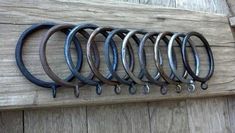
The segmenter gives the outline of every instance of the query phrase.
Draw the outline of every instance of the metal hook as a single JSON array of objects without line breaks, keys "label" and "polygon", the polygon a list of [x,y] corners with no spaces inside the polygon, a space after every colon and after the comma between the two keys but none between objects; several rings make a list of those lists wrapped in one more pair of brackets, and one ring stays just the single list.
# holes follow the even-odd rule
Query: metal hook
[{"label": "metal hook", "polygon": [[53,86],[52,87],[52,94],[53,98],[56,98],[57,91],[57,87],[55,85]]},{"label": "metal hook", "polygon": [[74,89],[74,95],[78,98],[80,94],[80,89],[78,85],[76,85]]},{"label": "metal hook", "polygon": [[202,82],[201,84],[201,88],[204,90],[206,90],[208,88],[208,84],[206,82]]},{"label": "metal hook", "polygon": [[148,84],[145,84],[143,88],[143,90],[144,94],[148,94],[150,92],[150,88]]},{"label": "metal hook", "polygon": [[119,85],[115,85],[115,86],[114,90],[115,94],[119,95],[121,92],[121,87]]},{"label": "metal hook", "polygon": [[97,84],[96,87],[96,93],[97,95],[101,95],[102,93],[102,88],[100,84]]},{"label": "metal hook", "polygon": [[160,89],[161,94],[163,95],[167,94],[168,90],[168,88],[164,85],[162,85]]},{"label": "metal hook", "polygon": [[133,95],[136,94],[137,90],[136,86],[135,86],[133,82],[130,86],[129,84],[129,93]]},{"label": "metal hook", "polygon": [[181,85],[177,84],[179,85],[176,85],[176,92],[178,93],[182,92],[182,88]]}]

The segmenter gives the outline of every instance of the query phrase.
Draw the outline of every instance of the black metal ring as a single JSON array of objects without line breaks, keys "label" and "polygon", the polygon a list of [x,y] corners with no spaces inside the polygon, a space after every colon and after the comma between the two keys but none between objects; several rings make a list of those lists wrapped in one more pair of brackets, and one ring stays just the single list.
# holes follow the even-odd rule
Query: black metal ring
[{"label": "black metal ring", "polygon": [[[175,33],[171,38],[168,45],[168,58],[170,66],[171,69],[174,74],[177,78],[178,79],[183,83],[189,84],[188,85],[188,91],[192,92],[195,91],[195,87],[193,79],[187,79],[187,75],[189,74],[181,76],[177,70],[177,69],[174,63],[173,62],[173,53],[172,55],[173,44],[176,39],[179,38],[180,42],[181,40],[181,43],[177,43],[182,50],[182,45],[183,39],[185,36],[185,34],[181,33]],[[194,58],[195,70],[194,70],[197,76],[198,75],[199,75],[200,62],[199,55],[195,46],[191,40],[189,40],[189,44],[192,50]],[[182,39],[180,39],[181,36]],[[182,56],[182,51],[181,54]]]},{"label": "black metal ring", "polygon": [[[67,37],[65,42],[64,51],[66,62],[70,70],[76,78],[77,78],[84,83],[90,85],[95,85],[95,87],[98,83],[96,82],[98,81],[92,80],[94,76],[94,73],[91,71],[87,77],[83,76],[80,72],[75,69],[75,65],[74,64],[71,56],[70,49],[72,42],[73,38],[75,37],[76,33],[80,32],[86,29],[90,29],[94,30],[94,29],[98,28],[98,26],[93,24],[80,24],[78,25],[72,29]],[[95,66],[98,67],[99,67],[100,61],[98,49],[96,45],[93,45],[92,49],[93,54],[96,55],[95,58]],[[87,36],[84,38],[89,39],[89,37]]]},{"label": "black metal ring", "polygon": [[[115,29],[111,31],[105,41],[104,46],[104,52],[106,65],[107,65],[109,70],[112,75],[112,77],[116,79],[120,84],[125,84],[131,86],[133,85],[133,82],[130,78],[127,73],[122,78],[117,74],[116,70],[114,70],[111,62],[110,59],[109,53],[110,43],[113,37],[116,35],[123,40],[125,37],[124,33],[125,34],[127,34],[129,31],[125,29]],[[129,40],[127,46],[127,51],[129,59],[129,67],[132,72],[134,68],[134,53],[132,48],[129,42]],[[120,88],[116,88],[120,86],[116,86],[115,89],[116,94],[119,94],[121,90]],[[135,41],[138,41],[137,35],[132,37]],[[129,92],[132,94],[136,92],[134,89],[134,91]],[[118,57],[118,53],[117,55],[117,59],[119,59]],[[135,87],[133,88],[135,89]]]},{"label": "black metal ring", "polygon": [[[25,40],[29,37],[28,36],[38,31],[38,30],[45,29],[49,29],[57,24],[53,23],[41,23],[39,24],[35,24],[30,27],[23,32],[17,42],[16,48],[15,51],[15,56],[17,65],[23,75],[31,82],[39,86],[47,88],[51,88],[53,93],[53,97],[55,98],[56,96],[56,92],[57,88],[61,85],[59,85],[54,82],[49,82],[41,80],[32,75],[25,66],[24,62],[23,61],[22,52]],[[77,39],[76,38],[73,40],[76,45],[76,50],[79,51],[79,43]],[[71,81],[73,79],[73,75],[69,75],[65,80],[67,81]],[[68,32],[67,31],[63,31],[67,36]],[[78,63],[77,66],[80,66]]]},{"label": "black metal ring", "polygon": [[[208,88],[208,85],[205,83],[212,77],[214,70],[214,61],[213,54],[210,47],[208,42],[203,35],[197,32],[190,32],[188,33],[187,33],[183,41],[182,48],[183,62],[185,67],[190,75],[191,76],[192,76],[195,81],[197,81],[201,82],[201,88],[204,90]],[[199,38],[203,43],[203,45],[204,45],[207,52],[207,54],[209,58],[209,70],[206,76],[204,77],[200,77],[195,74],[190,66],[190,64],[189,64],[187,55],[186,50],[186,45],[188,42],[191,36],[195,36]]]}]

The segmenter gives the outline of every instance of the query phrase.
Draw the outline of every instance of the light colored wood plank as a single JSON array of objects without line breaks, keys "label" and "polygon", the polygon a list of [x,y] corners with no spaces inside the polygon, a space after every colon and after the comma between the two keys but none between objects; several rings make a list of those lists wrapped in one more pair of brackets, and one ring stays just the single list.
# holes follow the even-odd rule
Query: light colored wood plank
[{"label": "light colored wood plank", "polygon": [[196,11],[203,12],[216,13],[220,14],[224,14],[228,15],[229,14],[229,10],[226,0],[176,0],[176,8],[186,9]]},{"label": "light colored wood plank", "polygon": [[[230,87],[234,85],[234,77],[235,73],[234,68],[235,49],[230,47],[234,47],[234,41],[226,16],[220,15],[211,15],[182,10],[172,9],[161,9],[149,6],[133,4],[125,4],[116,2],[108,1],[104,4],[94,0],[88,2],[84,0],[67,2],[63,1],[46,1],[42,2],[36,1],[32,2],[26,0],[18,3],[11,1],[0,1],[0,14],[2,17],[0,21],[0,30],[1,28],[0,38],[7,38],[0,40],[0,48],[2,49],[0,59],[1,66],[0,70],[8,73],[1,73],[0,106],[1,109],[11,108],[34,107],[56,106],[63,105],[92,104],[117,103],[124,102],[130,102],[158,100],[162,99],[196,97],[234,94],[234,88]],[[72,88],[60,88],[56,99],[52,98],[51,93],[49,89],[41,88],[34,85],[25,79],[21,74],[15,64],[14,51],[17,40],[21,32],[29,26],[30,23],[48,20],[59,22],[65,21],[74,23],[87,21],[102,25],[109,25],[117,27],[152,30],[157,29],[160,31],[170,30],[175,31],[180,31],[184,32],[194,30],[203,33],[208,40],[214,53],[216,66],[215,74],[209,83],[209,89],[206,91],[200,91],[190,94],[185,91],[180,94],[176,94],[172,88],[168,95],[162,96],[159,92],[159,87],[152,86],[150,95],[143,95],[141,90],[134,96],[129,95],[127,91],[127,86],[122,86],[123,90],[122,95],[115,95],[111,86],[104,86],[104,92],[101,96],[97,96],[93,87],[83,87],[81,91],[81,97],[78,99],[74,98]],[[25,59],[27,65],[34,74],[41,78],[48,79],[43,72],[38,56],[38,43],[41,39],[34,35],[28,40],[28,44],[24,51],[27,56]],[[52,39],[50,47],[50,60],[56,71],[61,76],[68,74],[68,70],[63,58],[63,37],[59,35]],[[90,69],[84,69],[86,73]],[[135,13],[141,10],[141,13]],[[64,8],[65,6],[69,8]]]},{"label": "light colored wood plank", "polygon": [[151,129],[151,133],[188,133],[189,131],[188,124],[188,120],[186,102],[183,100],[179,100],[175,101],[171,101],[157,102],[153,102],[149,103],[149,108]]},{"label": "light colored wood plank", "polygon": [[25,133],[45,133],[49,132],[54,133],[87,133],[86,112],[86,107],[79,107],[75,108],[57,108],[43,109],[29,110],[25,110],[24,117],[24,123]]},{"label": "light colored wood plank", "polygon": [[0,114],[0,132],[3,133],[23,133],[23,111],[1,111]]},{"label": "light colored wood plank", "polygon": [[235,1],[233,0],[227,0],[228,8],[229,6],[230,15],[233,16],[235,15]]},{"label": "light colored wood plank", "polygon": [[91,133],[150,133],[148,109],[146,103],[137,104],[119,104],[115,105],[95,106],[88,106],[87,110],[88,124],[88,132]]},{"label": "light colored wood plank", "polygon": [[174,7],[175,9],[176,5],[176,0],[140,0],[140,4],[145,4],[152,5],[160,7]]},{"label": "light colored wood plank", "polygon": [[235,98],[233,96],[229,96],[231,97],[228,97],[228,108],[229,114],[230,126],[232,133],[235,133],[235,110],[234,112],[235,108],[235,100],[234,102]]},{"label": "light colored wood plank", "polygon": [[229,20],[231,27],[235,27],[235,17],[229,17]]},{"label": "light colored wood plank", "polygon": [[[230,14],[229,10],[226,0],[140,0],[140,4],[144,4],[153,6],[162,7],[167,7],[180,9],[184,9],[193,11],[204,12],[213,13],[224,14],[229,15]],[[138,3],[138,2],[130,0],[118,0],[120,1],[134,3]],[[233,2],[233,0],[227,0],[229,1],[228,3],[234,3]],[[233,8],[232,4],[231,5],[232,9]]]},{"label": "light colored wood plank", "polygon": [[189,125],[190,133],[200,133],[204,132],[209,133],[230,133],[231,131],[231,126],[230,126],[228,110],[227,98],[221,97],[216,97],[218,98],[198,99],[187,100],[188,117],[189,121]]}]

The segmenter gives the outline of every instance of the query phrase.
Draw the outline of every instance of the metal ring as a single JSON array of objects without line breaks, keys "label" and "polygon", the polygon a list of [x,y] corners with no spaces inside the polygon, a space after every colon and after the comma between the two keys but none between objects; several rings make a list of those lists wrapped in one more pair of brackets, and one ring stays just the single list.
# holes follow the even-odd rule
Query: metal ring
[{"label": "metal ring", "polygon": [[[62,79],[55,74],[50,67],[47,61],[46,52],[46,46],[47,42],[49,39],[55,32],[63,30],[67,30],[72,28],[75,26],[71,24],[62,24],[60,25],[56,25],[49,29],[43,38],[41,42],[39,51],[40,55],[40,60],[44,70],[49,77],[58,84],[62,86],[69,87],[73,87],[75,92],[75,95],[78,94],[76,91],[78,87],[81,84],[74,84]],[[77,50],[77,54],[78,60],[77,67],[76,67],[78,71],[81,67],[82,61],[82,52],[80,44],[80,42],[78,46],[76,44]],[[72,74],[71,74],[72,76],[74,75]]]},{"label": "metal ring", "polygon": [[[53,23],[39,23],[41,24],[37,24],[33,25],[24,31],[21,35],[17,42],[16,48],[15,51],[15,56],[17,65],[22,74],[31,82],[39,86],[47,88],[51,88],[52,89],[52,93],[54,98],[56,97],[56,92],[57,88],[61,85],[59,85],[54,82],[49,82],[41,80],[32,75],[25,66],[24,62],[23,61],[22,52],[25,40],[29,37],[28,36],[38,31],[38,30],[45,29],[49,29],[57,24]],[[76,45],[76,49],[79,50],[79,43],[77,39],[76,38],[73,40]],[[65,80],[67,81],[71,81],[73,79],[73,75],[69,75]],[[67,36],[68,32],[64,31],[63,31]],[[78,65],[79,67],[79,64]]]},{"label": "metal ring", "polygon": [[[108,65],[109,70],[114,78],[118,79],[116,80],[123,84],[129,85],[129,93],[131,94],[135,94],[137,90],[135,86],[134,86],[135,84],[132,79],[131,79],[127,73],[126,74],[123,78],[120,77],[112,67],[109,55],[109,48],[110,42],[115,35],[117,35],[122,39],[126,38],[124,34],[126,34],[130,31],[129,30],[123,29],[115,29],[110,32],[108,37],[106,38],[105,45],[105,52],[104,50],[106,65]],[[130,71],[133,71],[134,69],[134,62],[135,58],[134,57],[134,53],[132,48],[128,40],[127,45],[127,54],[129,54],[129,66],[128,66]],[[139,38],[135,35],[133,35],[132,38],[135,42],[139,42]],[[121,57],[122,59],[122,54]]]},{"label": "metal ring", "polygon": [[[144,47],[147,40],[150,39],[153,44],[155,41],[155,39],[153,39],[153,36],[156,36],[160,33],[156,32],[148,32],[150,33],[146,33],[143,38],[142,38],[140,42],[138,54],[139,54],[139,58],[140,66],[144,73],[144,74],[149,81],[147,82],[153,83],[158,85],[162,85],[162,82],[158,81],[160,77],[160,73],[157,71],[156,75],[153,78],[151,75],[148,71],[147,66],[146,68],[146,63],[144,57]],[[159,61],[161,65],[163,63],[161,54],[160,53],[162,51],[159,51],[159,53],[160,55],[159,56],[160,58]],[[168,44],[168,41],[167,42]]]},{"label": "metal ring", "polygon": [[[208,42],[203,35],[197,32],[190,32],[188,33],[187,33],[183,41],[182,48],[183,62],[188,72],[193,78],[196,82],[197,81],[201,82],[201,88],[204,90],[208,88],[208,85],[205,83],[212,77],[214,70],[214,61],[213,54],[210,47]],[[203,45],[204,45],[207,52],[207,54],[209,58],[209,70],[206,76],[204,77],[200,77],[195,74],[189,64],[187,55],[186,50],[186,45],[188,42],[191,36],[195,36],[199,38],[203,43]]]},{"label": "metal ring", "polygon": [[[110,41],[111,43],[112,38],[116,35],[117,35],[122,39],[126,38],[125,37],[124,32],[126,35],[129,31],[125,29],[115,29],[111,31],[105,41],[105,43],[104,47],[105,51],[104,52],[106,65],[107,65],[109,70],[114,78],[120,83],[124,84],[131,85],[133,81],[129,80],[130,79],[128,75],[127,73],[122,79],[117,73],[115,69],[114,71],[112,64],[110,60],[109,51]],[[134,53],[132,47],[131,47],[129,42],[128,41],[127,52],[129,55],[129,68],[132,72],[134,68]],[[136,41],[138,40],[136,36],[132,38],[136,40]],[[117,58],[118,60],[118,57]]]},{"label": "metal ring", "polygon": [[[127,60],[126,59],[126,55],[127,45],[129,40],[133,35],[138,34],[146,34],[146,32],[141,31],[137,30],[133,30],[129,32],[128,33],[124,39],[122,44],[121,55],[122,63],[124,67],[124,69],[129,76],[134,82],[136,84],[144,85],[144,89],[144,90],[148,90],[146,89],[145,88],[147,87],[149,89],[148,83],[147,82],[142,80],[142,79],[144,75],[144,73],[142,69],[141,68],[137,78],[133,72],[132,72],[128,66]],[[139,46],[140,40],[139,40],[135,41],[135,42],[139,48]],[[145,53],[144,55],[144,59],[146,59]],[[130,92],[131,94],[133,93],[131,92]],[[133,83],[132,86],[133,88]]]},{"label": "metal ring", "polygon": [[[177,69],[174,63],[173,62],[173,56],[172,54],[173,44],[176,39],[177,38],[181,37],[184,38],[185,36],[185,34],[181,33],[175,33],[171,38],[168,45],[168,58],[170,66],[171,69],[175,76],[183,83],[189,84],[188,85],[188,89],[191,93],[192,92],[195,90],[195,87],[193,79],[187,79],[187,75],[185,75],[181,76],[177,70]],[[192,49],[193,54],[194,56],[195,66],[195,70],[194,70],[197,76],[198,74],[199,76],[200,64],[200,60],[199,55],[195,46],[191,40],[189,40],[189,44]],[[177,43],[182,50],[182,43]],[[182,56],[182,53],[181,54]]]},{"label": "metal ring", "polygon": [[[163,68],[163,66],[164,65],[160,64],[159,58],[159,54],[158,54],[160,50],[159,48],[160,42],[162,39],[163,38],[166,36],[171,36],[174,34],[171,32],[162,32],[164,33],[160,33],[157,37],[156,42],[154,46],[155,63],[157,68],[158,68],[159,72],[160,73],[162,78],[166,81],[167,84],[172,84],[176,85],[176,92],[178,92],[178,93],[182,91],[180,84],[180,81],[173,80],[175,79],[170,77],[165,73],[165,72]],[[184,76],[187,72],[185,68],[184,70],[184,74],[183,74]],[[179,43],[180,44],[181,43],[180,40],[176,40],[178,44]],[[177,64],[176,61],[177,60],[173,60],[176,62],[173,64]],[[169,44],[167,43],[166,43],[167,45]],[[175,75],[174,76],[175,78]]]},{"label": "metal ring", "polygon": [[[146,84],[145,81],[141,80],[144,74],[142,68],[140,71],[137,78],[137,76],[135,76],[135,75],[130,69],[127,62],[126,57],[126,49],[128,40],[132,37],[130,36],[132,36],[136,34],[144,34],[146,33],[138,30],[133,30],[129,32],[124,39],[122,45],[121,56],[122,54],[122,63],[124,67],[124,69],[131,79],[136,83],[141,85],[145,85]],[[138,46],[139,48],[139,45],[140,41],[136,42],[136,43]]]},{"label": "metal ring", "polygon": [[[80,32],[86,29],[90,29],[94,30],[99,27],[98,26],[93,24],[80,24],[78,25],[72,29],[67,37],[65,42],[64,51],[66,62],[70,70],[76,78],[77,78],[84,83],[89,85],[93,85],[97,86],[98,84],[98,82],[94,80],[92,80],[94,77],[94,73],[91,71],[87,77],[83,76],[80,72],[76,70],[74,63],[73,63],[70,51],[71,44],[74,37],[75,37],[76,33]],[[99,67],[100,61],[98,49],[96,45],[93,45],[92,50],[92,51],[95,56],[95,66],[98,67]],[[83,36],[87,39],[89,39],[90,35],[88,36]],[[95,43],[94,41],[93,43]]]},{"label": "metal ring", "polygon": [[[105,37],[107,37],[108,36],[107,31],[110,31],[114,29],[111,27],[100,27],[96,29],[91,33],[91,34],[87,42],[87,52],[86,50],[87,56],[87,60],[89,65],[91,69],[95,75],[102,83],[110,85],[114,85],[115,86],[119,84],[117,81],[111,81],[110,79],[112,78],[112,74],[110,72],[105,76],[102,75],[96,67],[94,63],[93,62],[92,56],[91,53],[91,48],[93,43],[91,42],[94,42],[95,37],[100,33]],[[117,62],[118,64],[117,59],[118,58],[117,56],[118,54],[116,46],[114,43],[113,39],[111,42],[111,46],[113,53],[113,63],[112,67],[115,71],[117,68]]]}]

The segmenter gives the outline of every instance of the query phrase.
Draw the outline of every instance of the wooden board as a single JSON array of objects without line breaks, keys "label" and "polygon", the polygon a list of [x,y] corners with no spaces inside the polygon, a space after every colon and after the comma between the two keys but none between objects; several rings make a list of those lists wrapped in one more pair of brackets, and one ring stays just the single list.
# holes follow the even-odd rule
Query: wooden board
[{"label": "wooden board", "polygon": [[186,100],[175,100],[177,101],[153,102],[149,103],[149,110],[151,129],[151,133],[162,132],[170,132],[181,133],[185,133],[189,132],[189,126],[187,112],[187,105],[185,101]]},{"label": "wooden board", "polygon": [[0,129],[1,133],[23,133],[23,111],[4,111],[0,112]]},{"label": "wooden board", "polygon": [[88,106],[87,108],[87,112],[88,132],[91,133],[121,133],[144,133],[142,132],[148,133],[150,130],[149,118],[148,111],[148,107],[146,103],[140,103],[136,104],[120,104],[114,105],[94,106]]},{"label": "wooden board", "polygon": [[[234,5],[229,6],[227,5],[231,3],[234,3],[233,0],[117,0],[119,1],[135,3],[143,4],[160,7],[166,7],[171,8],[184,9],[194,11],[205,12],[210,13],[225,14],[229,14],[229,7],[232,8],[230,7],[234,8]],[[226,3],[228,2],[228,4]]]},{"label": "wooden board", "polygon": [[38,110],[26,110],[24,114],[24,133],[34,133],[51,132],[62,133],[66,132],[73,133],[87,133],[87,128],[86,121],[87,123],[86,116],[86,107],[73,108],[69,107],[71,108],[58,108]]},{"label": "wooden board", "polygon": [[[167,99],[210,96],[227,95],[234,94],[234,77],[235,73],[234,68],[235,53],[233,37],[226,16],[220,15],[213,15],[175,9],[155,8],[156,7],[132,4],[122,4],[110,1],[106,3],[100,3],[96,0],[93,0],[88,2],[83,0],[66,2],[61,0],[59,1],[46,1],[42,2],[36,1],[33,2],[25,0],[18,3],[11,1],[0,1],[0,28],[2,32],[0,34],[0,43],[1,50],[0,63],[1,78],[0,83],[1,87],[0,92],[0,109],[20,108],[33,107],[63,106],[82,104],[98,104],[113,103],[128,102],[149,101]],[[111,86],[104,87],[104,92],[101,96],[97,96],[93,87],[83,87],[81,91],[81,95],[78,99],[73,96],[73,90],[70,88],[61,88],[58,92],[57,98],[53,100],[50,90],[38,87],[26,80],[19,71],[15,64],[14,53],[15,45],[21,32],[33,23],[41,22],[43,21],[66,22],[78,23],[79,22],[90,22],[105,26],[110,26],[139,29],[154,30],[163,31],[167,30],[185,32],[193,30],[203,33],[208,40],[214,53],[216,69],[213,77],[209,83],[209,89],[205,91],[198,90],[196,93],[191,94],[186,91],[180,94],[175,93],[172,88],[170,92],[164,96],[159,93],[159,87],[153,86],[149,95],[143,95],[140,89],[136,95],[129,95],[127,91],[127,87],[123,85],[123,91],[121,95],[115,95]],[[39,62],[37,45],[40,40],[36,35],[29,40],[24,52],[27,57],[25,57],[25,62],[32,72],[41,78],[48,79],[43,72]],[[55,57],[63,54],[63,38],[56,36],[52,41],[50,59],[54,69],[62,76],[68,73],[64,61],[63,56]],[[89,71],[87,69],[83,71]]]}]

